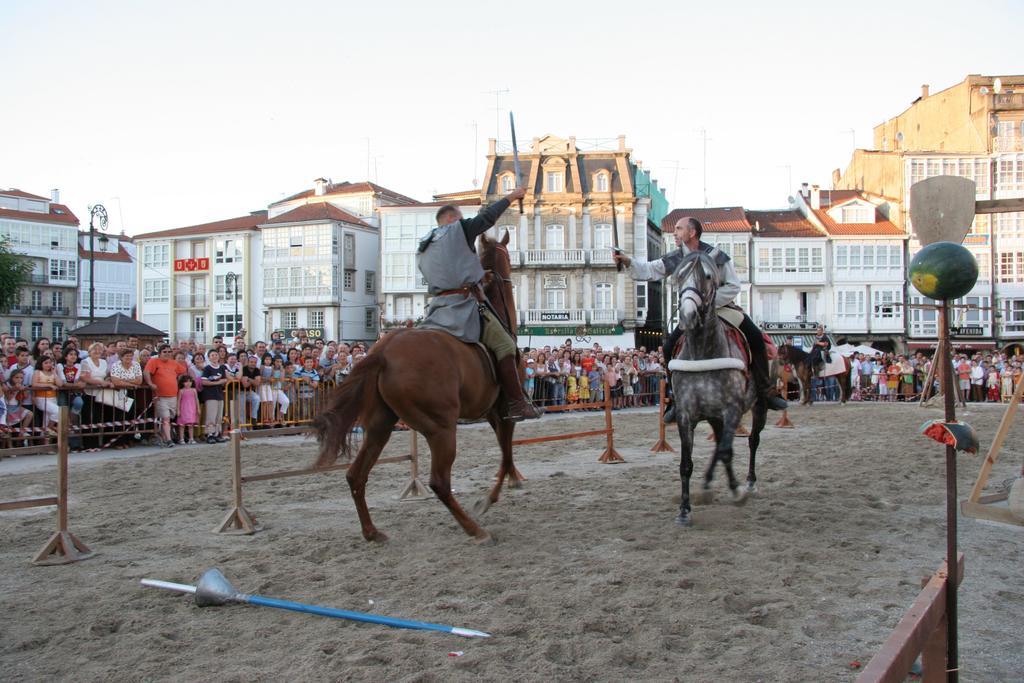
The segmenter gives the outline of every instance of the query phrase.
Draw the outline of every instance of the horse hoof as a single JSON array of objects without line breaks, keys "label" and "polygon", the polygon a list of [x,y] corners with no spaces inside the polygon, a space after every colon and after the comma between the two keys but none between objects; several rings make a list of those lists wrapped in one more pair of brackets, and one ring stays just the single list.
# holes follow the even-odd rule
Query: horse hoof
[{"label": "horse hoof", "polygon": [[692,518],[688,515],[681,514],[676,517],[675,522],[678,526],[686,528],[693,526]]},{"label": "horse hoof", "polygon": [[484,496],[484,497],[477,499],[472,506],[474,516],[481,516],[487,512],[492,504],[489,496]]},{"label": "horse hoof", "polygon": [[759,490],[756,482],[748,482],[746,488],[747,493],[752,496],[758,494]]},{"label": "horse hoof", "polygon": [[714,493],[709,489],[693,493],[691,497],[693,503],[699,505],[709,505],[713,503],[714,499]]},{"label": "horse hoof", "polygon": [[521,480],[514,477],[508,480],[507,487],[510,489],[519,489],[523,488],[523,484]]},{"label": "horse hoof", "polygon": [[496,540],[488,531],[482,530],[474,539],[474,544],[478,546],[494,546],[497,542]]},{"label": "horse hoof", "polygon": [[732,501],[733,505],[737,506],[741,506],[745,505],[748,500],[748,493],[742,487],[738,487],[732,491]]},{"label": "horse hoof", "polygon": [[388,536],[384,532],[374,529],[368,533],[364,533],[364,537],[367,541],[371,542],[380,543],[386,543],[388,540]]}]

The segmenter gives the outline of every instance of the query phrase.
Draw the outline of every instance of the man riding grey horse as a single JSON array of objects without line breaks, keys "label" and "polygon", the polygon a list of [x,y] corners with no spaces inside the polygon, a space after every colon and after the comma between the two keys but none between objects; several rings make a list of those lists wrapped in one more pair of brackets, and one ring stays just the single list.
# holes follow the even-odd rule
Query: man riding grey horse
[{"label": "man riding grey horse", "polygon": [[[771,410],[784,410],[787,406],[786,402],[778,396],[770,380],[766,345],[761,331],[743,311],[733,303],[741,288],[740,281],[731,259],[728,254],[700,240],[704,228],[697,218],[684,217],[676,221],[674,235],[676,244],[679,248],[654,261],[642,263],[620,253],[613,253],[614,259],[628,267],[631,276],[637,280],[675,279],[680,265],[691,251],[700,250],[712,257],[718,269],[719,282],[714,304],[721,319],[740,330],[747,339],[751,354],[751,371],[757,393]],[[681,328],[677,326],[668,337],[665,348],[666,357],[671,358],[682,332]],[[674,408],[665,414],[665,422],[671,422],[674,418]]]},{"label": "man riding grey horse", "polygon": [[494,224],[511,203],[524,196],[525,190],[520,188],[487,207],[472,219],[465,219],[457,205],[443,205],[436,214],[438,226],[426,235],[420,243],[417,256],[417,265],[425,280],[432,297],[424,319],[416,327],[448,332],[464,342],[481,343],[495,355],[499,384],[508,401],[508,413],[505,419],[516,421],[539,418],[543,411],[534,407],[524,395],[517,365],[516,343],[510,333],[495,314],[483,293],[480,283],[485,274],[475,250],[476,238]]}]

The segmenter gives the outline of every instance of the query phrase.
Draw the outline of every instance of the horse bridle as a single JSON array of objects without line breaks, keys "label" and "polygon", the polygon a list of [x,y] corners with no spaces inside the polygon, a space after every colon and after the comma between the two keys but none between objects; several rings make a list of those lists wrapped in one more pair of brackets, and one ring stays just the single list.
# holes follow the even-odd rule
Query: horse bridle
[{"label": "horse bridle", "polygon": [[[713,303],[713,293],[710,291],[704,291],[693,286],[686,286],[679,291],[678,296],[680,299],[688,292],[694,293],[700,302],[698,306],[698,314],[703,318]],[[701,261],[701,253],[694,251],[687,255],[682,262],[676,276],[678,282],[683,282],[689,280],[693,272]],[[700,272],[704,272],[703,266]]]},{"label": "horse bridle", "polygon": [[[511,285],[512,281],[511,277],[505,277],[500,274],[493,268],[489,269],[485,269],[485,279],[492,281],[496,279],[506,284]],[[509,270],[511,270],[511,259],[506,246],[500,242],[494,242],[495,252],[500,252],[504,254],[509,265]],[[497,289],[499,296],[502,310],[508,312],[508,307],[505,292],[505,287],[499,285]],[[514,329],[509,329],[510,334],[515,338]],[[513,321],[509,321],[509,327]]]}]

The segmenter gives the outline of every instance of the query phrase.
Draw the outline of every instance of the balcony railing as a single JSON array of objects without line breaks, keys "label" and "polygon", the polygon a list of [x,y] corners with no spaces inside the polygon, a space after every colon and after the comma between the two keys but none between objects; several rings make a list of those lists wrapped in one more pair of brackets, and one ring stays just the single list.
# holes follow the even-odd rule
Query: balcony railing
[{"label": "balcony railing", "polygon": [[530,325],[564,326],[568,327],[573,326],[577,326],[586,324],[586,309],[554,310],[528,309],[523,312],[525,324]]},{"label": "balcony railing", "polygon": [[590,263],[593,265],[614,265],[611,248],[590,249]]},{"label": "balcony railing", "polygon": [[624,317],[623,311],[615,309],[592,309],[590,312],[590,320],[591,324],[618,324]]},{"label": "balcony railing", "polygon": [[586,263],[585,250],[579,249],[564,250],[527,250],[525,253],[524,265],[582,265]]},{"label": "balcony railing", "polygon": [[789,283],[825,284],[826,276],[823,270],[801,272],[797,271],[787,272],[783,271],[779,272],[757,269],[754,276],[754,281],[758,284],[778,283],[782,284]]},{"label": "balcony railing", "polygon": [[199,294],[187,294],[175,296],[175,307],[180,309],[195,308],[206,308],[210,301],[209,295],[204,292]]},{"label": "balcony railing", "polygon": [[993,151],[998,152],[1019,152],[1024,151],[1024,137],[1016,136],[998,136],[993,139]]},{"label": "balcony railing", "polygon": [[33,284],[48,284],[48,278],[46,274],[41,274],[33,273],[28,276],[28,283]]}]

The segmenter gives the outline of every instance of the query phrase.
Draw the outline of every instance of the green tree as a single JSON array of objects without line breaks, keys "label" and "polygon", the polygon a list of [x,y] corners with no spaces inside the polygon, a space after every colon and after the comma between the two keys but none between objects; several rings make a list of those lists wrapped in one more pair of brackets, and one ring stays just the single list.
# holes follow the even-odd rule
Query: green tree
[{"label": "green tree", "polygon": [[34,266],[31,260],[12,251],[7,241],[4,237],[0,242],[0,310],[7,310],[20,302],[20,291],[23,286],[27,285]]}]

